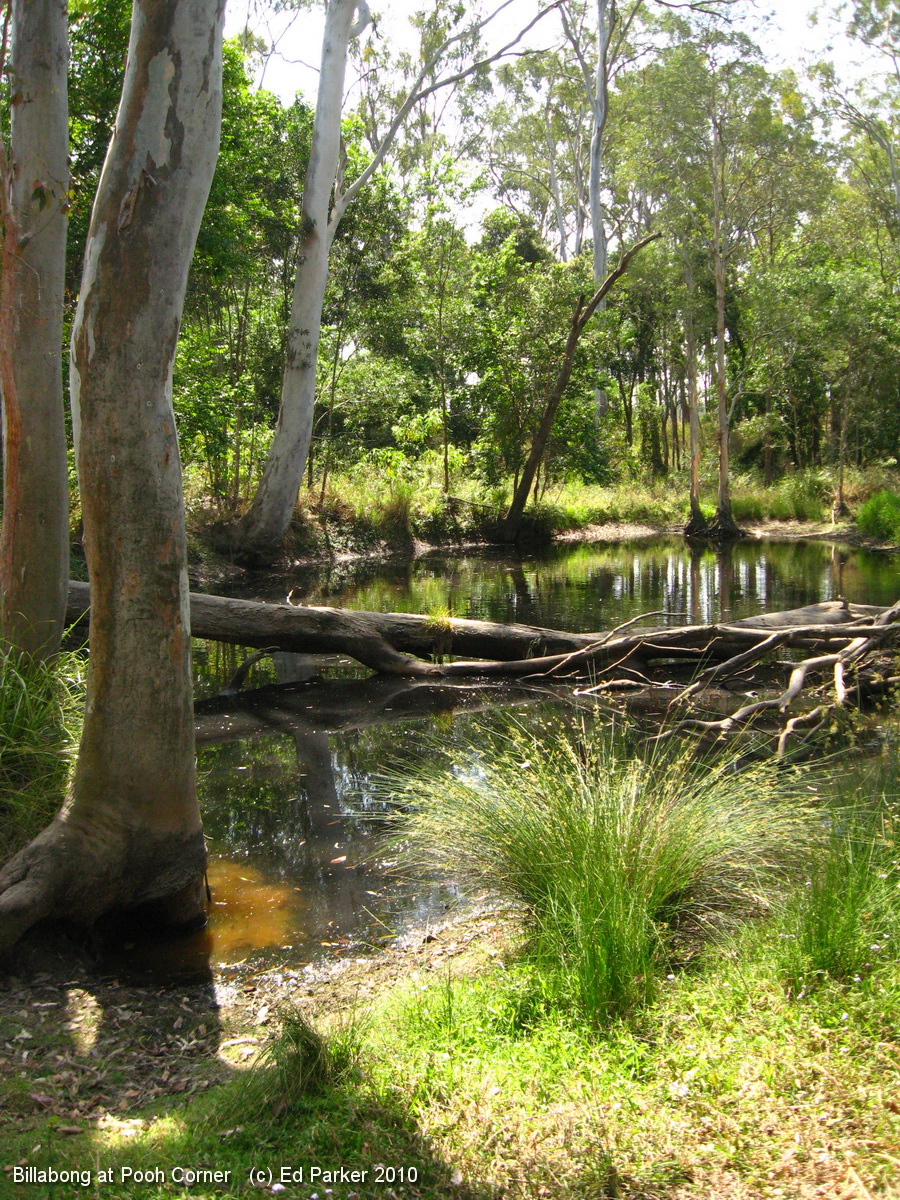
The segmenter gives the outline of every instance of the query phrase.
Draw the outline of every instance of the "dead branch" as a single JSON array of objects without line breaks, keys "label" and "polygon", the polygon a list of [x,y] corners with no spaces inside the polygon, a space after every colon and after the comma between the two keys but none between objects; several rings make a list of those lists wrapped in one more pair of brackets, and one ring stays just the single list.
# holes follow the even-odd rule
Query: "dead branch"
[{"label": "dead branch", "polygon": [[[770,716],[780,717],[778,732],[781,753],[800,728],[810,737],[833,710],[885,694],[896,676],[891,657],[900,639],[900,602],[888,609],[836,601],[724,623],[635,629],[640,620],[675,614],[646,613],[604,632],[579,633],[528,626],[400,613],[361,612],[330,608],[261,603],[191,593],[191,619],[193,636],[261,649],[249,658],[225,691],[239,689],[251,664],[276,649],[318,655],[348,655],[380,675],[400,680],[494,680],[510,688],[516,680],[542,686],[576,683],[578,696],[651,692],[658,698],[674,695],[663,707],[671,717],[676,708],[684,714],[669,724],[666,733],[688,730],[723,736]],[[729,680],[736,681],[746,700],[731,712],[713,717],[708,713],[709,692]],[[90,606],[87,584],[71,585],[69,619],[76,620]],[[783,661],[785,650],[800,651],[805,657]],[[771,683],[785,678],[787,682],[770,693]]]}]

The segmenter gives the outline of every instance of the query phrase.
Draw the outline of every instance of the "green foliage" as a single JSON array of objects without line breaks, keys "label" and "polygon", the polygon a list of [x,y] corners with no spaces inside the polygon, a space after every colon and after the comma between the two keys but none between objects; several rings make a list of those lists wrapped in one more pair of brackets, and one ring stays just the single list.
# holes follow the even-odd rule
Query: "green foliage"
[{"label": "green foliage", "polygon": [[48,663],[37,664],[7,653],[0,658],[0,861],[4,861],[44,827],[60,806],[79,739],[84,687],[84,661],[80,654],[64,652]]},{"label": "green foliage", "polygon": [[727,757],[710,760],[628,747],[623,737],[596,733],[550,740],[515,728],[486,753],[470,752],[468,761],[399,786],[398,802],[412,811],[398,820],[408,859],[420,869],[447,868],[523,906],[532,955],[562,992],[570,992],[592,1021],[599,1023],[648,1002],[656,995],[661,968],[733,921],[766,909],[779,879],[809,843],[806,808],[792,792],[791,783],[766,766],[741,769]]},{"label": "green foliage", "polygon": [[887,490],[881,490],[864,502],[857,517],[857,525],[862,532],[871,537],[896,543],[900,542],[900,494]]}]

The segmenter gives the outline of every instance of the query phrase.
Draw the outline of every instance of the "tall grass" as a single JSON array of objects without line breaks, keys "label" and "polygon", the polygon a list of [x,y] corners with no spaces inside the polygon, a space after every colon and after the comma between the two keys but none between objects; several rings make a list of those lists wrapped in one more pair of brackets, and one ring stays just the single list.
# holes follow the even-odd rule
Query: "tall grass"
[{"label": "tall grass", "polygon": [[900,784],[895,748],[888,741],[882,760],[866,760],[833,781],[834,794],[828,838],[796,887],[788,895],[773,936],[778,967],[792,994],[808,993],[828,978],[840,981],[860,981],[900,953],[900,848],[897,844]]},{"label": "tall grass", "polygon": [[835,828],[821,858],[814,864],[802,886],[796,889],[787,906],[780,936],[782,973],[794,994],[812,989],[825,977],[844,981],[862,978],[892,955],[896,957],[900,930],[900,867],[883,839],[863,827]]},{"label": "tall grass", "polygon": [[814,836],[808,807],[787,779],[765,764],[738,771],[734,759],[700,760],[687,753],[629,750],[623,738],[599,731],[542,740],[516,727],[485,753],[470,751],[465,768],[435,769],[426,779],[399,785],[399,801],[410,810],[399,821],[409,860],[423,869],[444,868],[523,906],[531,956],[599,1023],[652,1000],[663,967],[724,927],[770,906],[780,879],[804,857]]},{"label": "tall grass", "polygon": [[832,481],[828,472],[820,469],[795,472],[785,476],[772,486],[767,487],[759,480],[751,476],[738,476],[732,481],[732,511],[738,520],[821,521],[828,515],[833,489]]},{"label": "tall grass", "polygon": [[867,499],[860,509],[857,519],[858,528],[868,536],[882,540],[900,543],[900,495],[886,489],[882,489]]},{"label": "tall grass", "polygon": [[70,768],[76,752],[80,730],[84,683],[82,657],[75,653],[60,654],[51,663],[28,662],[13,654],[0,655],[0,862],[6,859],[40,830],[57,810],[63,798]]}]

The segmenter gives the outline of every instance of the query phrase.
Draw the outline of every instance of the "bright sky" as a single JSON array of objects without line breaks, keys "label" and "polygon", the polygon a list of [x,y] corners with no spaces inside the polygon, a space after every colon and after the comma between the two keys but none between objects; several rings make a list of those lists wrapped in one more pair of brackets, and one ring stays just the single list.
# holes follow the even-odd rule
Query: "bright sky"
[{"label": "bright sky", "polygon": [[[324,20],[323,5],[293,13],[261,15],[258,0],[228,0],[225,34],[233,36],[249,21],[251,28],[276,48],[266,67],[263,84],[288,103],[299,90],[309,102],[314,102]],[[774,68],[792,67],[802,76],[808,63],[825,58],[833,59],[844,78],[858,77],[862,69],[858,60],[858,48],[842,35],[839,25],[823,16],[816,25],[810,25],[809,14],[816,5],[815,0],[760,0],[742,23],[756,39]],[[425,7],[426,0],[390,0],[389,4],[371,0],[371,7],[377,18],[378,35],[399,45],[412,46],[408,15]],[[536,0],[517,0],[496,20],[497,44],[503,44],[536,13]],[[529,35],[528,46],[554,45],[560,33],[556,17],[550,16]]]}]

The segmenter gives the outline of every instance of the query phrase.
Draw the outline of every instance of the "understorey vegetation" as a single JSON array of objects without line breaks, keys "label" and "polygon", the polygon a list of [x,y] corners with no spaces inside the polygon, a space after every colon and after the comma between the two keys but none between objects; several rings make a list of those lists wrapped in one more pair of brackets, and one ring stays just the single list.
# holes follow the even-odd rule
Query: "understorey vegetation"
[{"label": "understorey vegetation", "polygon": [[[533,480],[522,537],[541,537],[611,521],[683,526],[695,509],[708,522],[719,508],[720,393],[726,394],[731,508],[736,521],[849,519],[881,488],[896,489],[898,317],[894,292],[897,212],[891,188],[893,76],[875,72],[857,97],[822,67],[816,94],[795,73],[774,71],[746,34],[712,18],[727,4],[690,16],[636,3],[610,20],[609,115],[617,149],[603,151],[598,179],[607,199],[602,230],[585,221],[590,130],[577,115],[590,14],[568,15],[559,44],[540,61],[528,54],[461,81],[450,99],[463,141],[455,145],[448,128],[409,124],[358,193],[353,189],[392,114],[374,80],[389,64],[370,29],[349,50],[366,64],[360,96],[345,113],[340,187],[354,194],[333,235],[319,332],[310,441],[286,553],[291,556],[495,537],[522,478],[579,297],[598,286],[597,241],[609,242],[609,266],[649,228],[662,235],[636,257],[583,332]],[[234,521],[245,514],[259,489],[278,416],[292,292],[302,239],[301,212],[315,117],[310,95],[282,97],[255,85],[265,52],[247,30],[224,49],[222,149],[195,251],[174,372],[174,395],[195,557],[228,547]],[[92,196],[117,98],[127,39],[129,0],[73,10],[71,99],[74,196],[68,247],[67,304],[74,307]],[[710,112],[731,155],[720,165],[706,125],[690,114]],[[851,20],[849,35],[889,58],[890,45]],[[867,536],[897,541],[881,505],[881,518],[866,517]],[[698,476],[694,484],[689,413],[696,399]],[[455,36],[452,18],[443,13],[429,36]],[[92,61],[98,41],[109,47],[106,67]],[[468,214],[474,200],[488,213],[478,225]]]},{"label": "understorey vegetation", "polygon": [[[16,1118],[0,1137],[6,1161],[53,1163],[59,1171],[90,1160],[114,1170],[120,1198],[251,1196],[250,1169],[287,1166],[286,1195],[377,1196],[376,1175],[390,1168],[396,1195],[428,1197],[557,1197],[830,1196],[854,1186],[879,1195],[896,1176],[898,1049],[900,1045],[900,877],[898,780],[892,750],[852,767],[769,766],[746,753],[714,758],[643,747],[631,731],[574,726],[554,743],[516,722],[415,789],[392,777],[386,790],[400,803],[401,871],[451,864],[494,901],[491,920],[447,925],[409,953],[404,978],[389,989],[308,1003],[285,992],[261,1052],[223,1074],[221,1058],[211,1085],[185,1104],[144,1107],[67,1136],[53,1117]],[[189,1161],[229,1176],[176,1187],[173,1172]],[[55,1195],[50,1187],[35,1186],[37,1200]]]},{"label": "understorey vegetation", "polygon": [[5,861],[43,827],[60,807],[78,746],[84,699],[85,656],[75,651],[59,654],[49,663],[33,662],[9,652],[0,658],[0,857]]}]

